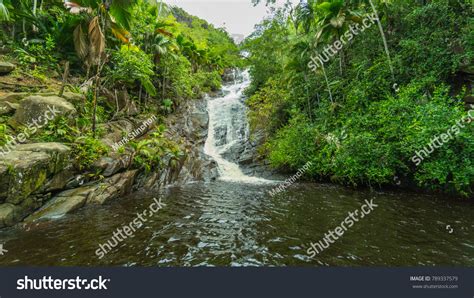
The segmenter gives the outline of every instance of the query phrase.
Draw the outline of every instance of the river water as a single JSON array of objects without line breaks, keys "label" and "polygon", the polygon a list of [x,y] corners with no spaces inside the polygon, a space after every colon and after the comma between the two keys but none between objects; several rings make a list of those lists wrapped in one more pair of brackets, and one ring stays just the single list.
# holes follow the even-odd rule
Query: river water
[{"label": "river water", "polygon": [[[89,266],[104,265],[127,266],[288,266],[295,265],[318,266],[373,266],[448,265],[474,266],[474,206],[471,202],[434,196],[397,192],[381,192],[354,190],[332,185],[300,182],[272,197],[268,193],[279,182],[245,175],[237,164],[225,157],[227,152],[247,141],[249,137],[242,96],[242,91],[249,82],[245,72],[239,81],[223,88],[224,94],[221,98],[209,99],[209,134],[204,151],[218,162],[221,177],[218,181],[166,187],[157,193],[137,192],[101,207],[86,207],[75,213],[53,221],[0,230],[0,241],[8,252],[0,258],[0,266],[32,265]],[[371,213],[360,219],[336,241],[315,257],[310,258],[307,253],[310,243],[321,241],[329,229],[334,230],[348,215],[361,207],[366,200],[372,200],[377,206]],[[95,253],[99,246],[111,239],[115,230],[130,223],[153,203],[154,198],[159,198],[167,206],[146,218],[146,222],[129,237],[121,242],[100,260]]]}]

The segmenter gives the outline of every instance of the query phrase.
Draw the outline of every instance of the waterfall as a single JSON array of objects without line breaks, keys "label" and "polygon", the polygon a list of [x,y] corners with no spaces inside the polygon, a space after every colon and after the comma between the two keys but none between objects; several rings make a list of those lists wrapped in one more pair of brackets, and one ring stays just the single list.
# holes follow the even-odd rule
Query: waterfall
[{"label": "waterfall", "polygon": [[225,153],[235,149],[248,141],[249,137],[249,128],[246,115],[246,107],[243,101],[243,92],[250,83],[250,80],[248,71],[242,71],[244,72],[234,73],[234,81],[231,85],[224,86],[222,90],[224,95],[217,98],[208,98],[209,127],[208,132],[208,136],[204,148],[204,153],[212,157],[217,163],[221,180],[250,183],[271,183],[272,181],[257,177],[245,175],[240,168],[238,164],[224,157]]}]

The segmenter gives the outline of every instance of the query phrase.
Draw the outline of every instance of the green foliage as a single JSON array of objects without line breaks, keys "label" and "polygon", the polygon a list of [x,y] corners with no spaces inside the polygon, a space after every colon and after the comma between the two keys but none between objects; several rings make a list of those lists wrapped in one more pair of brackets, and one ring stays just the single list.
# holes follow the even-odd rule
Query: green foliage
[{"label": "green foliage", "polygon": [[40,132],[33,138],[41,142],[64,142],[69,143],[74,141],[75,137],[79,135],[80,131],[71,125],[71,120],[64,117],[58,117],[52,121],[48,121],[46,125],[42,127]]},{"label": "green foliage", "polygon": [[109,148],[100,141],[96,139],[89,135],[85,135],[77,138],[73,146],[73,155],[78,166],[80,170],[87,169],[91,167],[93,163],[101,157],[105,155],[109,152]]},{"label": "green foliage", "polygon": [[138,141],[131,141],[130,144],[133,149],[132,159],[133,161],[133,165],[138,168],[143,168],[147,173],[153,169],[159,169],[163,166],[175,166],[177,162],[183,153],[180,150],[179,146],[166,138],[163,134],[165,130],[164,126],[160,125],[156,131],[152,133],[145,139]]},{"label": "green foliage", "polygon": [[172,98],[179,102],[182,99],[192,98],[193,94],[193,84],[191,63],[182,55],[177,55],[176,57],[168,56],[163,57],[160,61],[159,68],[162,69],[162,92],[166,98]]},{"label": "green foliage", "polygon": [[[195,75],[196,86],[200,86],[200,92],[204,92],[204,93],[212,91],[216,91],[220,89],[221,87],[221,78],[220,74],[216,71],[206,72],[202,71],[198,71]],[[199,90],[198,92],[194,92],[199,94]]]},{"label": "green foliage", "polygon": [[1,146],[5,145],[8,141],[8,129],[6,124],[1,124],[0,122],[0,146]]},{"label": "green foliage", "polygon": [[[474,166],[472,162],[474,137],[472,124],[467,124],[451,139],[435,150],[418,165],[412,159],[416,153],[429,145],[435,137],[449,131],[467,116],[462,99],[470,89],[462,85],[463,71],[474,65],[473,29],[473,16],[456,1],[434,1],[424,5],[412,0],[401,3],[388,3],[378,6],[394,67],[395,83],[392,77],[389,63],[379,31],[373,26],[357,36],[323,67],[328,80],[327,85],[322,68],[313,73],[308,66],[311,56],[343,33],[344,22],[357,22],[357,15],[368,13],[365,1],[344,2],[330,1],[302,3],[295,11],[276,11],[274,17],[263,22],[243,46],[250,52],[252,84],[247,91],[250,121],[253,130],[264,130],[267,141],[263,147],[273,167],[296,170],[311,160],[313,167],[306,172],[311,176],[350,185],[377,185],[392,184],[395,175],[418,187],[468,196],[473,194]],[[349,9],[352,19],[339,20],[341,9]],[[326,8],[334,4],[337,9],[329,13]],[[326,16],[338,12],[327,24]],[[329,97],[328,88],[332,91],[333,101]],[[319,33],[336,25],[334,29]]]},{"label": "green foliage", "polygon": [[137,80],[142,85],[149,94],[153,96],[156,95],[156,89],[152,82],[154,73],[153,68],[154,67],[150,57],[136,46],[128,45],[123,45],[120,50],[113,53],[113,67],[107,72],[112,81],[116,85],[126,84],[130,87],[134,87]]},{"label": "green foliage", "polygon": [[8,21],[10,18],[10,14],[8,9],[6,5],[3,0],[0,0],[0,21]]},{"label": "green foliage", "polygon": [[252,132],[259,131],[263,131],[266,139],[277,131],[278,128],[285,124],[289,116],[286,110],[288,104],[286,100],[288,96],[286,90],[279,85],[278,81],[270,78],[263,88],[258,91],[245,102],[249,108],[248,116],[250,124],[250,128]]},{"label": "green foliage", "polygon": [[287,48],[289,31],[283,22],[284,16],[278,13],[273,20],[268,20],[263,22],[252,35],[250,38],[246,39],[242,48],[249,52],[248,63],[251,65],[250,72],[252,79],[251,85],[246,92],[250,95],[263,86],[269,78],[276,74],[282,73],[285,62],[285,49]]},{"label": "green foliage", "polygon": [[16,57],[19,64],[25,68],[33,70],[40,70],[41,72],[45,72],[48,70],[56,69],[57,67],[58,58],[56,52],[56,44],[54,39],[49,35],[47,35],[44,41],[39,40],[31,42],[27,42],[27,46],[18,46],[15,50]]}]

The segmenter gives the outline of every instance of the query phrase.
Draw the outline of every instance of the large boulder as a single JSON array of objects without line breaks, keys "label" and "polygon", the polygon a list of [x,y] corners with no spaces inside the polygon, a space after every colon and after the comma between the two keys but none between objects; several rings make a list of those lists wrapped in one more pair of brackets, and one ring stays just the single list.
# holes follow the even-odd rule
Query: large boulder
[{"label": "large boulder", "polygon": [[95,187],[91,186],[86,186],[75,189],[67,190],[62,192],[52,199],[50,200],[37,211],[25,219],[25,222],[30,222],[40,220],[52,219],[59,218],[80,208],[83,207],[86,201],[87,197]]},{"label": "large boulder", "polygon": [[79,93],[67,92],[63,92],[65,93],[61,96],[64,98],[68,101],[76,105],[83,104],[86,102],[86,98],[85,95]]},{"label": "large boulder", "polygon": [[97,204],[101,205],[126,194],[130,192],[134,183],[136,175],[138,171],[136,170],[132,170],[126,172],[120,173],[106,179],[101,183],[97,184],[95,188],[88,196],[87,200],[87,204]]},{"label": "large boulder", "polygon": [[18,145],[5,154],[0,154],[0,202],[6,202],[18,205],[31,194],[38,190],[52,177],[64,169],[69,162],[70,148],[59,143],[38,143],[30,144]]},{"label": "large boulder", "polygon": [[15,222],[15,215],[17,208],[15,205],[8,203],[4,203],[6,204],[0,204],[0,228],[13,225]]},{"label": "large boulder", "polygon": [[121,154],[112,152],[110,156],[105,156],[100,158],[93,164],[93,168],[96,172],[100,172],[104,177],[109,177],[121,171],[125,170],[129,166],[131,154]]},{"label": "large boulder", "polygon": [[10,73],[15,70],[16,66],[14,64],[7,62],[0,62],[0,75],[5,75]]},{"label": "large boulder", "polygon": [[[66,91],[61,97],[62,98],[75,105],[78,104],[83,104],[86,100],[85,94]],[[37,93],[30,95],[44,96],[42,97],[58,96],[59,92],[56,91],[44,90]]]},{"label": "large boulder", "polygon": [[11,226],[19,222],[36,209],[40,207],[42,203],[41,199],[40,199],[33,196],[29,197],[20,204],[16,205],[9,203],[0,204],[0,228]]},{"label": "large boulder", "polygon": [[[48,202],[36,212],[26,218],[24,222],[29,222],[59,218],[69,213],[71,213],[87,204],[103,204],[111,200],[124,195],[130,191],[132,187],[137,171],[133,170],[117,174],[99,183],[86,185],[73,189],[64,191],[59,194]],[[4,213],[9,216],[12,211],[10,209],[4,208],[7,209]],[[0,208],[0,221],[2,214]]]},{"label": "large boulder", "polygon": [[52,120],[59,116],[67,116],[72,118],[77,113],[73,105],[63,98],[56,96],[41,96],[35,95],[27,97],[20,101],[20,105],[17,110],[13,118],[11,118],[11,123],[14,127],[19,124],[26,125],[37,123],[40,126],[44,125],[48,120]]}]

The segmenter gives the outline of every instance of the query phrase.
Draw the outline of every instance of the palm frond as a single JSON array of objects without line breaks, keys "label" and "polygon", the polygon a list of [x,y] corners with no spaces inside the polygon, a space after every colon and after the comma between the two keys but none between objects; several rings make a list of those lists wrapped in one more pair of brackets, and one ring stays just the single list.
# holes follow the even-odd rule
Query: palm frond
[{"label": "palm frond", "polygon": [[9,21],[10,17],[9,15],[9,11],[6,6],[6,5],[3,0],[0,0],[0,21]]}]

